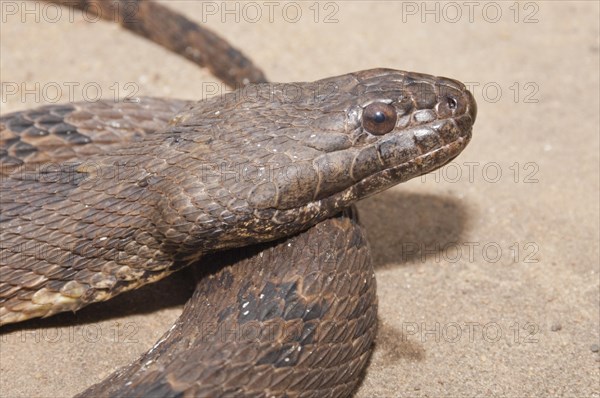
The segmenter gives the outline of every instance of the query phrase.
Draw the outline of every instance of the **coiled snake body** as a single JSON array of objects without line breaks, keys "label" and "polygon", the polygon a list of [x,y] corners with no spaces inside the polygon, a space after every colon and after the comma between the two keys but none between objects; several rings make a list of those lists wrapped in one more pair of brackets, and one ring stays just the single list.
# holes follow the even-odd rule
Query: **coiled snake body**
[{"label": "coiled snake body", "polygon": [[376,328],[375,283],[364,233],[348,209],[355,201],[442,166],[459,154],[469,141],[476,113],[475,100],[461,83],[448,79],[386,69],[374,69],[307,83],[252,85],[220,97],[198,102],[147,98],[121,103],[82,103],[47,107],[5,115],[0,120],[2,181],[1,210],[0,325],[79,308],[159,279],[191,263],[210,275],[202,278],[179,320],[154,348],[137,361],[87,391],[83,396],[347,396],[355,388],[369,355]]}]

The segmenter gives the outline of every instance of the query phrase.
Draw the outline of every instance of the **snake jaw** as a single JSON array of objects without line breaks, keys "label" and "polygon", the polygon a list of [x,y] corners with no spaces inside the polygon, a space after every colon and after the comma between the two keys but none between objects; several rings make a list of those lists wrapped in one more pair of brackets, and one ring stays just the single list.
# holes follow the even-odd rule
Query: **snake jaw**
[{"label": "snake jaw", "polygon": [[455,141],[433,151],[417,157],[399,165],[386,169],[360,180],[350,187],[341,192],[322,199],[318,201],[319,211],[325,213],[327,208],[335,208],[348,206],[357,201],[368,197],[378,193],[398,184],[432,171],[448,163],[455,158],[466,146],[470,140],[470,132],[466,136],[460,137]]}]

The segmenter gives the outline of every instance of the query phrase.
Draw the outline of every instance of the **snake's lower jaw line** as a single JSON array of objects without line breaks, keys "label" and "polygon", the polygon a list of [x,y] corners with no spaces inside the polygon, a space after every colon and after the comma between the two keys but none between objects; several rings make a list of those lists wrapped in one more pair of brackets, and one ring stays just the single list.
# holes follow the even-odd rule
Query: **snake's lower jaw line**
[{"label": "snake's lower jaw line", "polygon": [[378,193],[400,183],[430,172],[449,163],[457,157],[468,144],[472,136],[472,124],[465,128],[460,129],[458,138],[440,147],[413,158],[405,162],[389,167],[358,182],[351,189],[356,192],[352,197],[363,198]]},{"label": "snake's lower jaw line", "polygon": [[460,137],[455,141],[431,152],[412,159],[409,161],[382,171],[360,182],[367,187],[369,187],[374,190],[364,196],[369,196],[378,193],[400,183],[430,172],[438,168],[456,158],[469,142],[470,136],[466,137]]},{"label": "snake's lower jaw line", "polygon": [[454,141],[439,148],[429,153],[425,154],[393,167],[388,168],[363,179],[341,192],[322,199],[316,202],[316,206],[322,209],[326,209],[349,206],[357,201],[379,193],[393,186],[419,176],[430,172],[448,163],[459,155],[469,142],[471,137],[471,130],[466,130],[463,135]]}]

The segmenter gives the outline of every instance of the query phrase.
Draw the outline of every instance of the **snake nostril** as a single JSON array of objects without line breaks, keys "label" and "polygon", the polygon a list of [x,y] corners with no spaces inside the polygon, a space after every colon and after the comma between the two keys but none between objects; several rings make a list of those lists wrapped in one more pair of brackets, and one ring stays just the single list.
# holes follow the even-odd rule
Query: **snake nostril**
[{"label": "snake nostril", "polygon": [[458,101],[453,97],[449,96],[446,98],[447,104],[449,109],[453,110],[457,108],[458,106]]}]

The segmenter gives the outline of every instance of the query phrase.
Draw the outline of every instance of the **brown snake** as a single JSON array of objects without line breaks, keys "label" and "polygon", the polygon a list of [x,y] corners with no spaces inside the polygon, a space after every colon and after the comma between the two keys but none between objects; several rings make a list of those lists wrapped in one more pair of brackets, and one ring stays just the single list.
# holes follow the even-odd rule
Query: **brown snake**
[{"label": "brown snake", "polygon": [[0,325],[80,308],[159,279],[193,262],[206,276],[198,281],[196,290],[177,322],[145,356],[86,391],[81,396],[348,396],[354,390],[367,363],[376,329],[375,283],[364,232],[348,209],[354,202],[448,163],[468,144],[476,114],[475,100],[462,84],[449,79],[386,69],[375,69],[324,79],[313,83],[255,84],[226,95],[198,102],[145,98],[133,103],[81,103],[46,107],[4,115],[0,120],[0,163],[2,170],[0,209]]}]

